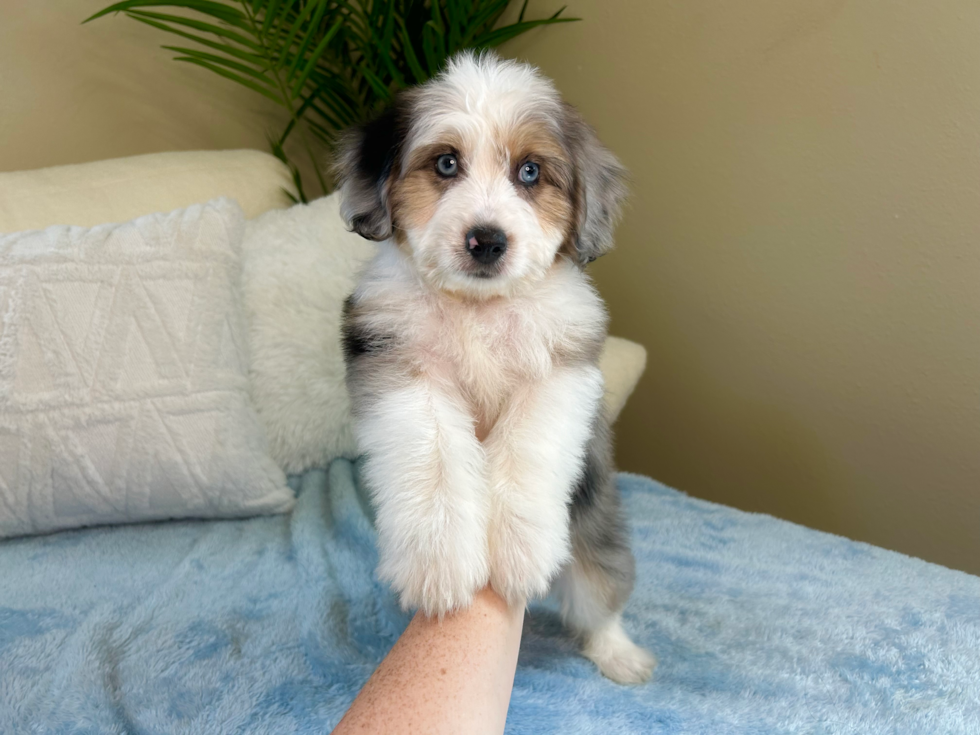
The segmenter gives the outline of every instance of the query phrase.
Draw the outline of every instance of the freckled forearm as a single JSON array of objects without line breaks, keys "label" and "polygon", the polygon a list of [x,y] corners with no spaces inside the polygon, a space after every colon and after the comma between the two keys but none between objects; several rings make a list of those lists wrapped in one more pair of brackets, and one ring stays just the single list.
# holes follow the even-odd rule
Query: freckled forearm
[{"label": "freckled forearm", "polygon": [[520,642],[524,609],[522,605],[509,606],[492,590],[486,589],[477,594],[471,607],[438,621],[418,614],[372,676],[334,732],[340,734],[367,732],[383,735],[415,733],[471,733],[475,735],[503,732]]}]

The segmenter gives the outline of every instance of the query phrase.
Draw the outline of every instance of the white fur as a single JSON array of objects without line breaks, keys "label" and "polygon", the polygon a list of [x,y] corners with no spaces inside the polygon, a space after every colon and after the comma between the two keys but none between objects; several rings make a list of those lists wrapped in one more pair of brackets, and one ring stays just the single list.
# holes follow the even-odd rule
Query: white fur
[{"label": "white fur", "polygon": [[620,616],[616,615],[608,620],[604,626],[585,634],[583,644],[583,655],[593,661],[604,675],[620,684],[638,684],[648,680],[657,664],[655,657],[647,651],[633,643],[623,629]]},{"label": "white fur", "polygon": [[286,472],[298,473],[312,466],[323,466],[336,456],[356,457],[358,453],[350,423],[350,403],[344,383],[345,371],[340,336],[341,305],[354,288],[357,276],[376,251],[375,245],[347,231],[339,213],[339,194],[305,205],[298,205],[286,210],[272,210],[247,223],[242,284],[249,329],[250,367],[249,383],[254,404],[268,435],[271,455]]},{"label": "white fur", "polygon": [[552,82],[538,73],[534,67],[514,61],[504,60],[492,55],[462,54],[451,59],[436,83],[423,87],[424,113],[412,128],[408,142],[410,148],[421,146],[438,140],[442,132],[447,128],[475,135],[505,131],[517,126],[530,115],[542,115],[557,121],[562,101]]},{"label": "white fur", "polygon": [[437,384],[423,377],[413,384],[378,396],[356,424],[359,442],[367,453],[366,477],[374,493],[380,549],[379,575],[393,584],[400,591],[403,607],[419,607],[428,615],[439,615],[468,606],[474,595],[489,579],[486,547],[487,507],[484,453],[473,431],[473,422]]},{"label": "white fur", "polygon": [[569,503],[574,485],[581,471],[584,451],[603,391],[602,375],[596,366],[586,366],[559,369],[542,381],[524,387],[515,394],[485,442],[489,461],[491,503],[489,536],[491,564],[491,580],[495,589],[511,602],[546,594],[554,576],[570,558],[569,531]]},{"label": "white fur", "polygon": [[[473,592],[491,576],[496,589],[514,601],[543,595],[569,554],[567,503],[581,467],[584,448],[603,395],[602,374],[596,366],[554,367],[553,350],[582,330],[603,330],[606,315],[597,295],[580,269],[561,260],[527,294],[509,299],[470,301],[438,294],[425,286],[407,255],[391,243],[382,243],[355,294],[373,328],[398,335],[407,370],[425,375],[409,383],[395,373],[380,381],[357,424],[359,445],[368,453],[368,477],[379,511],[379,535],[382,540],[382,575],[392,580],[406,605],[417,605],[428,611],[444,612],[467,603]],[[477,433],[490,433],[481,446]],[[455,586],[445,581],[452,575],[459,577]]]},{"label": "white fur", "polygon": [[[392,242],[381,243],[376,257],[367,268],[355,296],[364,307],[370,324],[378,331],[397,334],[405,363],[430,372],[440,371],[470,404],[464,408],[476,419],[492,426],[516,389],[550,378],[555,368],[553,353],[564,345],[573,345],[585,335],[603,333],[606,321],[604,305],[587,278],[577,267],[564,260],[557,260],[542,279],[512,298],[485,301],[461,299],[438,292],[425,283],[408,256]],[[579,389],[569,387],[569,399]],[[588,384],[581,389],[590,392]]]}]

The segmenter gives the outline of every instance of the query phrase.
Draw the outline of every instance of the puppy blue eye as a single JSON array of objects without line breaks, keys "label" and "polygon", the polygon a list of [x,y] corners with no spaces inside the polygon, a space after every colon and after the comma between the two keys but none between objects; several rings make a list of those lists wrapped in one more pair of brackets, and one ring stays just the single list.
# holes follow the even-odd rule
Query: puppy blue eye
[{"label": "puppy blue eye", "polygon": [[521,166],[519,173],[519,179],[523,184],[528,185],[535,183],[538,179],[540,170],[538,164],[528,161]]},{"label": "puppy blue eye", "polygon": [[458,170],[458,164],[456,156],[452,154],[443,154],[438,157],[436,161],[436,169],[439,174],[444,177],[452,177],[456,175]]}]

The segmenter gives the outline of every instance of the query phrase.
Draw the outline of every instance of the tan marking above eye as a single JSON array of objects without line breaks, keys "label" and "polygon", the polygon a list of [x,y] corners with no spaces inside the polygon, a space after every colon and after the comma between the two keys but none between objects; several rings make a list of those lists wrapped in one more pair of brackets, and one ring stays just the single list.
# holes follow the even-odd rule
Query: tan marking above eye
[{"label": "tan marking above eye", "polygon": [[404,229],[422,229],[434,214],[437,205],[444,191],[453,179],[441,177],[432,167],[425,167],[411,171],[393,184],[391,192],[392,212],[397,227]]},{"label": "tan marking above eye", "polygon": [[536,156],[540,158],[565,158],[566,154],[563,147],[549,126],[541,121],[532,120],[519,125],[509,131],[505,137],[505,145],[511,156],[511,161],[514,165],[523,159]]},{"label": "tan marking above eye", "polygon": [[532,120],[520,125],[509,131],[505,139],[511,168],[515,181],[519,180],[519,168],[525,161],[530,160],[537,164],[540,169],[538,182],[549,184],[567,192],[571,192],[573,177],[573,167],[567,152],[549,125],[542,121]]}]

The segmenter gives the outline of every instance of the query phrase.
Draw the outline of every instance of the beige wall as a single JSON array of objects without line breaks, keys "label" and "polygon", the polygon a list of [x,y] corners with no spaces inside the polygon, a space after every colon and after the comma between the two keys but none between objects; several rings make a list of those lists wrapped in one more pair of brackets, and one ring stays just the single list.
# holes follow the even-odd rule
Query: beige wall
[{"label": "beige wall", "polygon": [[82,26],[82,20],[109,4],[111,0],[0,0],[0,170],[17,170],[169,150],[253,148],[267,150],[266,132],[281,129],[280,111],[269,101],[192,65],[170,61],[176,54],[159,48],[161,43],[180,46],[180,40],[120,16],[104,18]]},{"label": "beige wall", "polygon": [[618,236],[619,250],[595,263],[594,274],[612,310],[614,332],[643,342],[650,350],[649,371],[618,425],[620,464],[705,498],[780,516],[980,574],[980,3],[970,0],[929,3],[918,0],[691,0],[563,0],[537,4],[541,11],[564,4],[586,22],[541,31],[512,43],[507,52],[540,64],[633,171],[635,195]]},{"label": "beige wall", "polygon": [[[973,2],[770,0],[631,0],[562,0],[586,22],[541,31],[512,43],[506,52],[538,62],[634,171],[634,201],[619,233],[619,250],[594,264],[594,273],[612,311],[614,331],[648,345],[650,369],[618,425],[620,463],[703,497],[774,514],[980,573],[980,55],[980,4]],[[76,23],[109,0],[0,0],[0,171],[172,149],[257,147],[280,121],[267,102],[194,68],[170,62],[159,34],[119,17],[80,27]],[[537,0],[537,12],[561,3]]]}]

